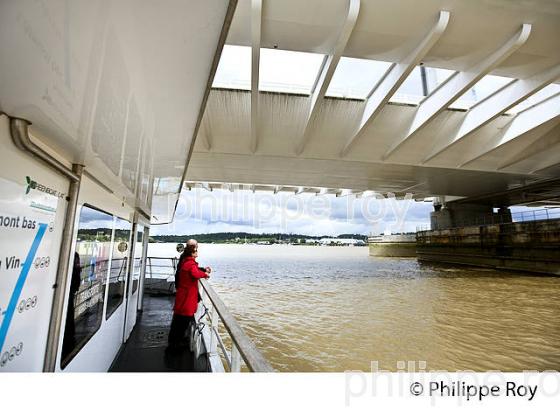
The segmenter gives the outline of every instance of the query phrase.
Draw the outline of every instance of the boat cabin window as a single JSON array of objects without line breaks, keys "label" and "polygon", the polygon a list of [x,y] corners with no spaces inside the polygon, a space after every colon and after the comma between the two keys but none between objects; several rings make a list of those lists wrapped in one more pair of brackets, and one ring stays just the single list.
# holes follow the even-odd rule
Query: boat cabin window
[{"label": "boat cabin window", "polygon": [[144,231],[144,227],[138,224],[136,235],[136,241],[134,253],[134,257],[132,273],[132,294],[136,293],[138,286],[141,272],[142,264],[143,240]]},{"label": "boat cabin window", "polygon": [[102,321],[105,289],[105,282],[108,272],[113,220],[111,215],[84,204],[81,210],[79,221],[73,268],[69,280],[71,281],[61,359],[61,365],[63,369],[96,332],[100,327]]},{"label": "boat cabin window", "polygon": [[107,308],[106,317],[108,319],[122,303],[124,299],[126,282],[129,250],[129,245],[131,233],[131,223],[124,219],[115,217],[115,222],[114,239],[112,249],[112,254],[108,284]]}]

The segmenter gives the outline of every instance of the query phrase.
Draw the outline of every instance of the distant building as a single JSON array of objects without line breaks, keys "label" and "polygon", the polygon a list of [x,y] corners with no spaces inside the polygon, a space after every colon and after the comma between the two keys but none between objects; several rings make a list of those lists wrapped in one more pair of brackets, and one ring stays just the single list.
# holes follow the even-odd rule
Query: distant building
[{"label": "distant building", "polygon": [[318,242],[322,245],[326,245],[351,246],[363,246],[367,244],[362,240],[349,238],[321,238]]}]

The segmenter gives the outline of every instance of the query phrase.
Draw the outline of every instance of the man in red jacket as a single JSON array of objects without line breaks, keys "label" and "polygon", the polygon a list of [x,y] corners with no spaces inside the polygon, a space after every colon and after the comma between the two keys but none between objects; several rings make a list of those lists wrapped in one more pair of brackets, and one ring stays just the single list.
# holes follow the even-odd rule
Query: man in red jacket
[{"label": "man in red jacket", "polygon": [[188,335],[185,338],[185,334],[191,323],[194,323],[194,315],[198,307],[199,298],[198,287],[198,280],[204,278],[208,278],[211,271],[210,267],[203,268],[199,267],[196,261],[198,254],[198,245],[195,240],[191,239],[187,243],[185,249],[181,255],[179,261],[175,284],[176,292],[175,303],[173,309],[174,312],[170,329],[168,343],[170,350],[178,350],[188,345],[190,341]]}]

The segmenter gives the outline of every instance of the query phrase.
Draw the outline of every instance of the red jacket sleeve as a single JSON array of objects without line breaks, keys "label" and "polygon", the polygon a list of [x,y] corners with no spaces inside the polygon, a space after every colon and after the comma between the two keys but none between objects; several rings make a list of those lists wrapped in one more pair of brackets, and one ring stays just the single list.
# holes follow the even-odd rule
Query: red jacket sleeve
[{"label": "red jacket sleeve", "polygon": [[192,264],[190,267],[189,271],[188,271],[192,277],[199,279],[206,278],[208,278],[208,276],[204,271],[200,270],[198,266],[196,264]]}]

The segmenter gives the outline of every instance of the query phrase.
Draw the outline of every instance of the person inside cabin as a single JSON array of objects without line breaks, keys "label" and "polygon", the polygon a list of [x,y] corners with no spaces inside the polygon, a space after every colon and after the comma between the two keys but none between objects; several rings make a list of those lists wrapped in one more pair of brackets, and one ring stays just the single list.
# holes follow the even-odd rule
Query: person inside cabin
[{"label": "person inside cabin", "polygon": [[76,343],[75,332],[75,299],[81,283],[81,273],[82,269],[78,252],[75,252],[70,287],[70,291],[68,299],[66,320],[64,334],[62,353],[65,358],[74,348]]},{"label": "person inside cabin", "polygon": [[173,314],[168,341],[168,349],[172,352],[177,352],[190,344],[189,334],[186,332],[190,325],[194,323],[194,315],[197,309],[200,298],[198,290],[198,281],[202,278],[209,278],[211,271],[210,267],[201,268],[196,261],[198,254],[198,244],[196,240],[191,239],[187,241],[185,248],[180,257],[175,278],[176,295],[173,310]]}]

